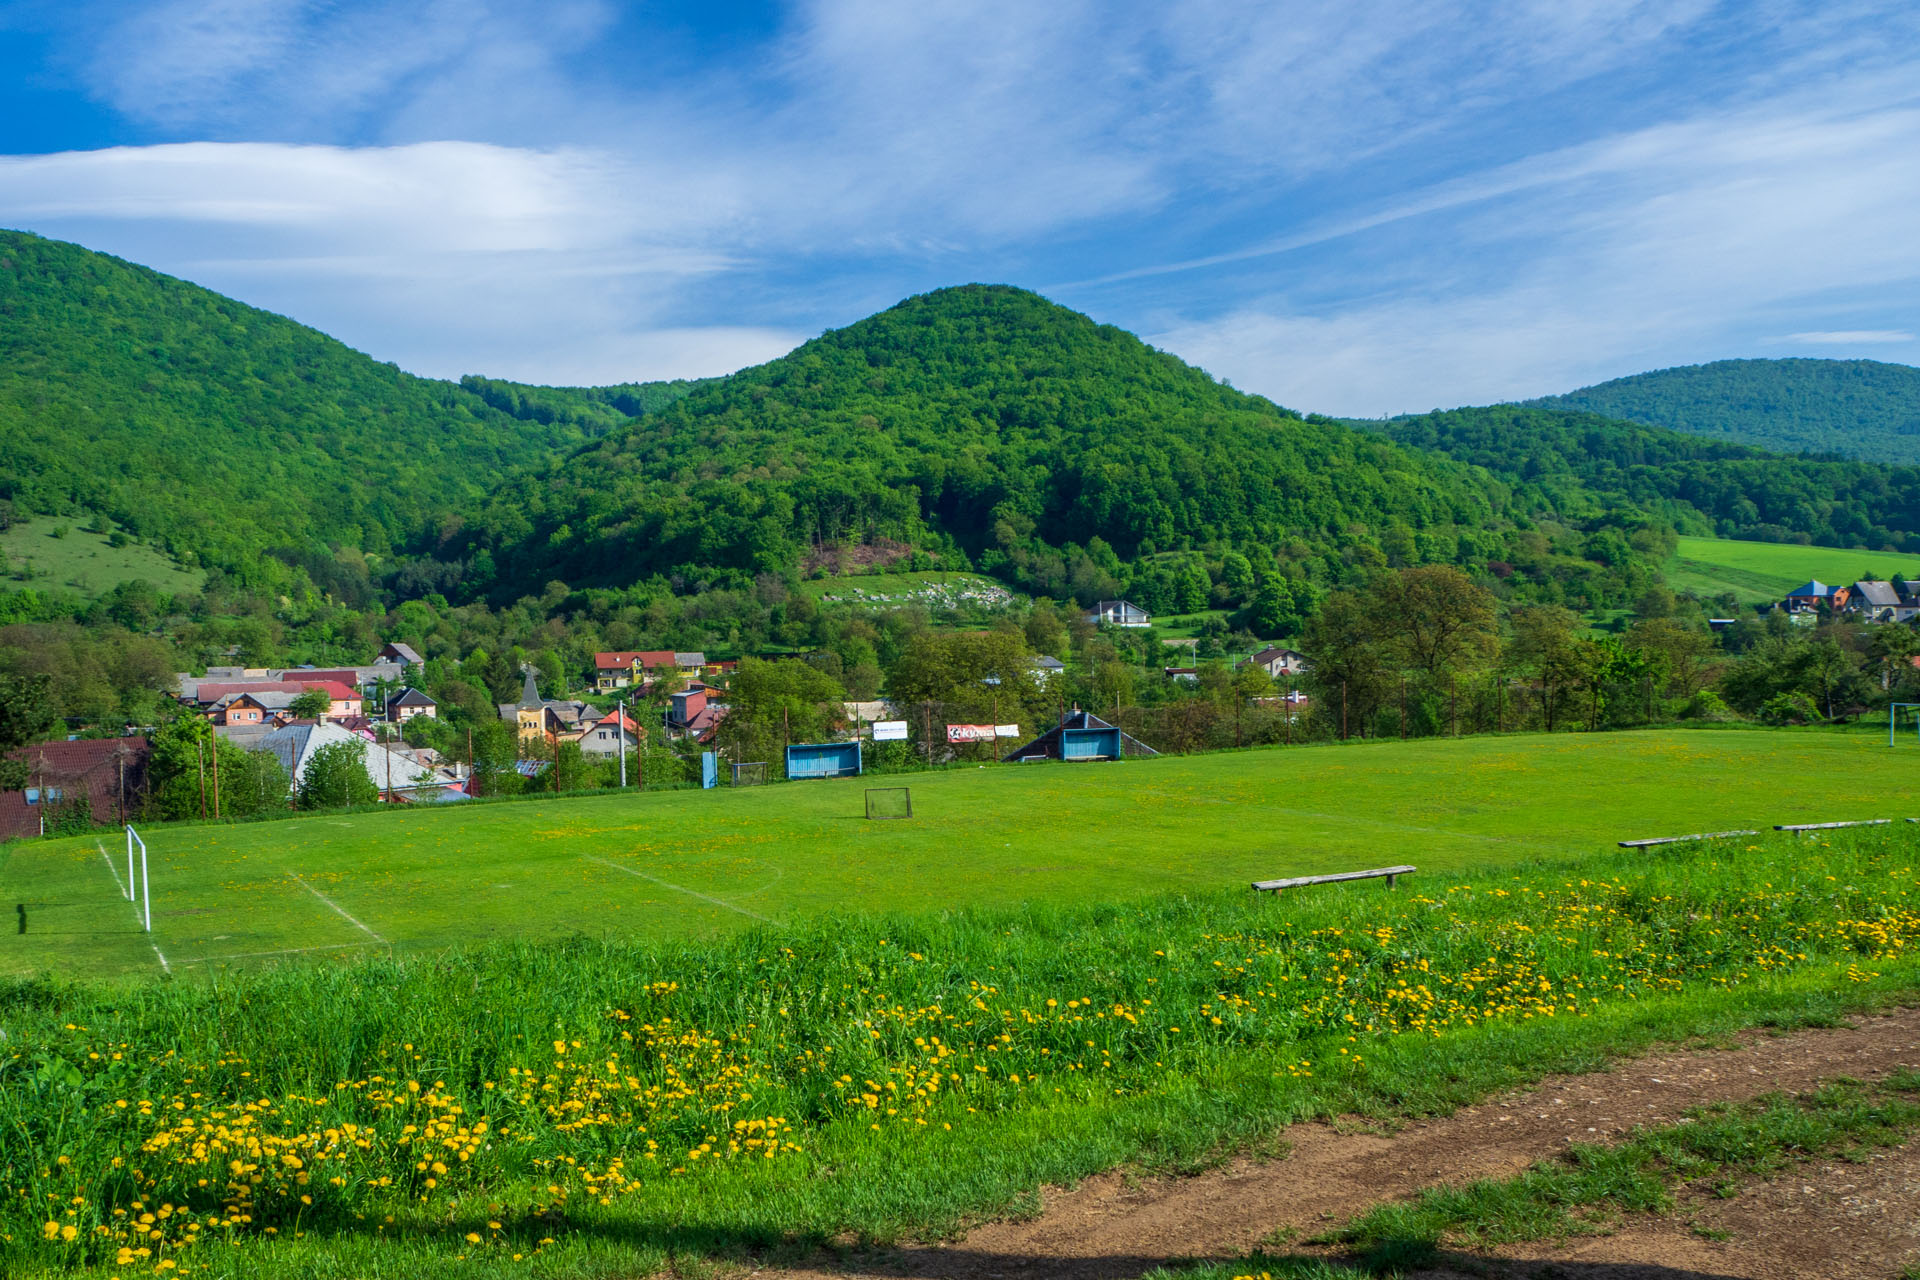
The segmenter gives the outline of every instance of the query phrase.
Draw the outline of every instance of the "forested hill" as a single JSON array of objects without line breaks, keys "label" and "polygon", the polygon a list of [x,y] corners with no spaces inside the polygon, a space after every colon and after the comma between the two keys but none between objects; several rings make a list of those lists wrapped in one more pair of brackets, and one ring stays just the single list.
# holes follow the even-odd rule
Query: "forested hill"
[{"label": "forested hill", "polygon": [[1578,519],[1631,508],[1655,513],[1683,531],[1766,541],[1806,541],[1842,547],[1920,549],[1920,468],[1875,463],[1784,457],[1751,447],[1584,413],[1515,404],[1430,413],[1369,425],[1400,444],[1438,452],[1487,471],[1513,485],[1520,500],[1538,499],[1562,515]]},{"label": "forested hill", "polygon": [[1494,524],[1504,488],[1440,458],[1418,455],[1324,419],[1308,419],[1228,387],[1129,334],[1010,286],[966,286],[932,292],[812,341],[785,357],[700,388],[520,484],[507,486],[442,554],[492,560],[503,591],[560,579],[575,587],[625,584],[654,575],[698,581],[784,571],[825,545],[901,544],[956,562],[956,554],[1058,597],[1085,592],[1089,575],[1116,574],[1121,561],[1201,544],[1322,553],[1395,524],[1444,533],[1450,559],[1460,530],[1472,536]]},{"label": "forested hill", "polygon": [[1883,462],[1920,464],[1920,367],[1863,360],[1801,359],[1730,360],[1656,371],[1610,381],[1564,395],[1528,402],[1537,406],[1578,409],[1709,437],[1760,446],[1777,452],[1831,454]]},{"label": "forested hill", "polygon": [[336,542],[379,553],[410,539],[432,518],[475,502],[506,474],[517,473],[583,443],[624,416],[611,407],[597,420],[543,420],[506,413],[460,385],[412,377],[307,327],[123,260],[28,234],[0,231],[0,494],[28,512],[105,514],[190,561],[236,568],[268,548]]}]

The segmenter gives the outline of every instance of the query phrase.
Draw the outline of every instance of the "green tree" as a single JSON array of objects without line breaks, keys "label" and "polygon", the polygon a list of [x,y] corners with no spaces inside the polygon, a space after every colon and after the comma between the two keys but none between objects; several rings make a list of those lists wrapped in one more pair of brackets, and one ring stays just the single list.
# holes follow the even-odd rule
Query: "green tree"
[{"label": "green tree", "polygon": [[1508,655],[1512,667],[1538,681],[1544,728],[1551,733],[1572,691],[1576,689],[1585,675],[1591,656],[1580,648],[1576,640],[1581,625],[1579,616],[1560,606],[1537,605],[1514,610],[1510,619],[1514,637]]},{"label": "green tree", "polygon": [[49,679],[43,676],[0,677],[0,790],[19,790],[28,785],[30,770],[26,763],[8,758],[16,749],[43,738],[54,725],[55,715],[48,697]]},{"label": "green tree", "polygon": [[770,661],[746,658],[735,673],[727,699],[729,711],[716,730],[716,741],[734,761],[774,761],[785,745],[826,740],[844,717],[844,689],[829,675],[805,661],[789,659]]},{"label": "green tree", "polygon": [[365,741],[355,739],[324,744],[312,753],[298,785],[298,803],[302,809],[331,809],[373,803],[380,798],[380,789],[367,771]]},{"label": "green tree", "polygon": [[326,690],[316,687],[305,690],[293,699],[288,709],[291,716],[298,719],[319,719],[325,717],[331,709],[332,699]]}]

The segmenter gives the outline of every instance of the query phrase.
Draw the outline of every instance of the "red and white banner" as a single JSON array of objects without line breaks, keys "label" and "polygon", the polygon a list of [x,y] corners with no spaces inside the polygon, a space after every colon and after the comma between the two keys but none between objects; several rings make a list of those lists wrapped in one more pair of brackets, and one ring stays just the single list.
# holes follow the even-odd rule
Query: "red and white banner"
[{"label": "red and white banner", "polygon": [[1015,724],[1006,725],[950,724],[946,727],[948,743],[960,743],[990,741],[1000,738],[1016,738],[1020,736],[1019,726]]}]

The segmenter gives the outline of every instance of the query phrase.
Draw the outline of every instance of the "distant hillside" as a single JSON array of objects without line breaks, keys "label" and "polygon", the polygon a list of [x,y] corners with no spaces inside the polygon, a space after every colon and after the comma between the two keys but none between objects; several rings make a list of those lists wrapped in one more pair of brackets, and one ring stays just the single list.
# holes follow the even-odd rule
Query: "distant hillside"
[{"label": "distant hillside", "polygon": [[1827,546],[1920,551],[1920,467],[1780,456],[1752,447],[1579,412],[1512,404],[1433,413],[1367,424],[1402,445],[1439,452],[1513,483],[1521,500],[1536,496],[1567,517],[1588,518],[1634,509],[1659,514],[1682,531],[1769,542],[1811,542]]},{"label": "distant hillside", "polygon": [[1760,446],[1777,452],[1829,454],[1883,462],[1920,463],[1920,367],[1863,360],[1749,359],[1673,368],[1614,380],[1564,395],[1527,402],[1539,406],[1582,410],[1698,435]]},{"label": "distant hillside", "polygon": [[597,434],[624,423],[630,418],[658,411],[719,378],[617,384],[603,387],[559,387],[518,383],[467,374],[459,384],[494,407],[523,420],[577,426]]},{"label": "distant hillside", "polygon": [[587,441],[625,415],[547,422],[502,411],[459,385],[413,377],[304,326],[120,259],[24,233],[0,231],[0,495],[25,511],[61,515],[96,511],[191,562],[240,567],[265,548],[335,542],[381,553],[401,544],[440,514],[472,504],[509,476]]},{"label": "distant hillside", "polygon": [[1417,455],[1323,419],[1310,420],[1228,387],[1129,334],[1010,286],[969,286],[931,292],[808,343],[788,356],[704,386],[499,495],[444,555],[487,553],[507,584],[624,585],[656,574],[697,583],[786,570],[827,544],[890,542],[992,570],[1057,596],[1088,590],[1089,575],[1118,574],[1121,562],[1182,546],[1296,547],[1311,555],[1370,538],[1396,521],[1414,529],[1485,529],[1494,523],[1500,489],[1441,459]]}]

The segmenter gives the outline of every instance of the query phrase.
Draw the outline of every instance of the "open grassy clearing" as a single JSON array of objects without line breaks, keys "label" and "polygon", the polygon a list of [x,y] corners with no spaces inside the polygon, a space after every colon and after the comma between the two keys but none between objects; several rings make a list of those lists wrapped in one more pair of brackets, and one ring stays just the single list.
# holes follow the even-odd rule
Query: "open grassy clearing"
[{"label": "open grassy clearing", "polygon": [[[132,542],[117,548],[110,545],[108,535],[85,531],[77,521],[42,518],[19,522],[0,535],[0,549],[10,570],[16,571],[23,562],[36,572],[32,584],[97,596],[126,581],[145,580],[166,595],[197,591],[203,586],[204,574],[184,568],[152,546]],[[54,537],[53,530],[64,524],[69,530],[64,537]]]},{"label": "open grassy clearing", "polygon": [[926,570],[890,573],[832,575],[804,580],[799,588],[817,601],[830,597],[839,602],[865,602],[885,607],[921,604],[930,607],[952,607],[953,602],[982,598],[1012,602],[1016,597],[1005,585],[985,575],[948,571]]},{"label": "open grassy clearing", "polygon": [[1663,569],[1668,582],[1675,590],[1689,590],[1704,599],[1732,591],[1743,604],[1771,603],[1811,578],[1833,585],[1850,583],[1867,575],[1889,580],[1896,572],[1920,578],[1920,555],[1682,536],[1675,553]]},{"label": "open grassy clearing", "polygon": [[[1253,879],[1413,862],[1426,875],[1592,853],[1624,838],[1915,812],[1913,751],[1868,735],[1696,731],[1374,742],[1098,764],[1006,767],[749,789],[569,797],[547,801],[328,816],[239,826],[187,825],[149,829],[155,916],[151,939],[137,931],[111,865],[124,857],[115,835],[0,845],[0,900],[36,902],[28,935],[0,934],[0,974],[159,975],[162,955],[178,974],[293,959],[331,960],[384,949],[411,952],[499,939],[579,936],[654,939],[708,935],[846,910],[915,912],[958,907],[1127,900],[1158,893],[1242,887]],[[864,785],[910,785],[916,817],[900,823],[863,820]]]},{"label": "open grassy clearing", "polygon": [[679,1256],[727,1257],[855,1237],[935,1236],[1032,1192],[1128,1161],[1176,1171],[1315,1115],[1431,1115],[1551,1071],[1588,1070],[1655,1040],[1817,1020],[1920,990],[1920,833],[1905,825],[1814,842],[1773,836],[1469,875],[1391,895],[1367,885],[1265,900],[1235,890],[1072,909],[1040,907],[905,919],[846,917],[694,944],[505,946],[454,956],[241,974],[227,982],[1,987],[0,1131],[0,1265],[16,1276],[63,1272],[244,1276],[637,1275]]}]

